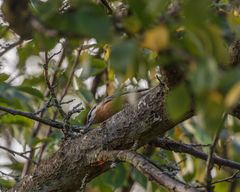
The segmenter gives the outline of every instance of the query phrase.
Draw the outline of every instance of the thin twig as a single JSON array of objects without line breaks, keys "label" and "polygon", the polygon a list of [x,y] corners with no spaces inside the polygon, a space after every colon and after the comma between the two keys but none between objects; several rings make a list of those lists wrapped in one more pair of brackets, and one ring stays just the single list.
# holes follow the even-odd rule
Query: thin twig
[{"label": "thin twig", "polygon": [[58,62],[57,68],[56,69],[53,75],[52,82],[51,80],[51,85],[55,84],[59,70],[61,67],[63,63],[65,56],[66,53],[64,52],[66,52],[65,47],[67,43],[65,42],[67,41],[64,41],[61,43],[63,48],[61,49],[62,51],[62,53]]},{"label": "thin twig", "polygon": [[113,10],[107,0],[101,0],[101,2],[107,9],[109,14],[113,14]]},{"label": "thin twig", "polygon": [[2,149],[10,153],[15,156],[16,155],[17,155],[27,160],[31,161],[35,164],[38,164],[36,162],[28,157],[27,157],[21,153],[17,152],[3,146],[0,146],[0,149]]},{"label": "thin twig", "polygon": [[[65,49],[66,41],[63,41],[62,45],[63,47],[62,53],[57,66],[57,70],[55,70],[51,83],[52,85],[56,81],[59,70],[62,65],[63,61],[65,57]],[[41,128],[42,125],[41,122],[36,122],[33,128],[32,137],[33,138],[35,138],[39,132]],[[28,161],[26,165],[25,163],[24,169],[22,173],[22,176],[25,176],[30,170],[31,165],[31,161]],[[44,95],[44,97],[48,97],[50,93],[49,89],[46,89]],[[32,151],[29,156],[29,158],[33,158],[35,153]],[[42,111],[39,116],[41,118],[43,118],[45,111]],[[56,118],[52,119],[55,120],[55,119]],[[45,145],[44,143],[43,147]],[[40,150],[41,152],[41,149]]]},{"label": "thin twig", "polygon": [[1,171],[0,170],[0,174],[2,174],[4,176],[10,177],[16,179],[17,177],[17,176],[10,174],[5,173]]},{"label": "thin twig", "polygon": [[213,160],[213,156],[217,143],[219,139],[220,134],[223,127],[225,121],[227,117],[227,114],[224,114],[224,115],[221,122],[220,126],[219,126],[215,135],[214,141],[213,142],[210,148],[210,150],[207,161],[206,172],[206,177],[205,175],[206,181],[206,187],[207,191],[211,192],[212,190],[213,192],[212,180],[211,171],[213,168],[214,164]]},{"label": "thin twig", "polygon": [[78,113],[79,113],[85,108],[82,107],[82,103],[77,104],[76,106],[74,106],[72,110],[68,112],[68,113],[65,120],[68,124],[69,122],[69,120],[73,114]]},{"label": "thin twig", "polygon": [[22,40],[20,39],[15,42],[11,44],[6,47],[4,47],[4,50],[0,52],[0,58],[2,56],[7,52],[18,45],[22,43]]},{"label": "thin twig", "polygon": [[[79,58],[81,53],[83,49],[85,49],[90,48],[83,45],[81,45],[81,46],[77,51],[77,55],[73,64],[72,70],[71,70],[68,81],[64,89],[63,93],[60,98],[61,105],[62,104],[65,102],[62,102],[63,99],[66,95],[71,84],[74,74],[74,73],[79,62]],[[44,151],[47,145],[48,144],[44,144],[41,149],[40,152],[39,158],[38,162],[40,162],[42,158],[43,154]],[[51,132],[51,128],[52,130],[51,125],[48,129],[47,137]],[[54,120],[57,116],[57,110],[54,114],[53,118]],[[60,60],[62,62],[63,60],[64,59]],[[96,45],[92,45],[90,46],[94,46]],[[53,79],[55,79],[54,77]]]},{"label": "thin twig", "polygon": [[51,104],[52,98],[50,98],[44,105],[44,106],[37,111],[32,114],[37,115],[43,112],[44,112],[49,108],[53,106],[53,104]]},{"label": "thin twig", "polygon": [[83,48],[83,46],[82,46],[77,50],[77,54],[75,60],[73,64],[72,70],[71,70],[68,81],[65,87],[62,95],[60,99],[60,103],[66,95],[71,84],[74,74],[74,73],[79,62],[79,58]]},{"label": "thin twig", "polygon": [[50,82],[49,78],[49,74],[48,70],[49,60],[47,52],[45,52],[45,61],[46,63],[44,65],[44,72],[45,80],[49,90],[54,103],[56,108],[57,108],[59,112],[63,119],[66,118],[66,114],[63,110],[59,102],[55,93],[54,88]]},{"label": "thin twig", "polygon": [[[44,106],[37,111],[32,114],[35,114],[36,115],[45,111],[49,108],[54,107],[52,106],[56,106],[52,103],[51,104],[52,98],[50,98],[45,104]],[[70,99],[72,100],[65,101],[60,103],[60,105],[63,105],[68,104],[74,101],[76,99]]]},{"label": "thin twig", "polygon": [[62,47],[62,49],[56,52],[49,56],[48,55],[48,59],[49,61],[53,59],[52,58],[61,53],[63,49]]},{"label": "thin twig", "polygon": [[21,154],[25,154],[30,153],[36,150],[37,149],[41,148],[40,147],[36,147],[34,148],[33,148],[27,151],[21,152]]},{"label": "thin twig", "polygon": [[224,179],[219,180],[212,182],[212,185],[222,182],[232,182],[236,179],[239,179],[240,177],[239,176],[240,170],[239,170],[236,172],[231,176]]}]

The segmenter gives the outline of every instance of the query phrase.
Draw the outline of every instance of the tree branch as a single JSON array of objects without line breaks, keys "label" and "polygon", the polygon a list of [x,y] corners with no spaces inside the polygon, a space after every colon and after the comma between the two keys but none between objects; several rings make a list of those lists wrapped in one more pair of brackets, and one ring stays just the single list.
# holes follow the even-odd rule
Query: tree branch
[{"label": "tree branch", "polygon": [[107,9],[109,14],[113,14],[113,11],[110,5],[109,6],[109,2],[106,0],[101,0],[101,2]]},{"label": "tree branch", "polygon": [[17,41],[10,44],[3,48],[3,49],[0,53],[0,57],[1,57],[7,52],[18,45],[22,43],[22,40],[21,39],[17,40]]},{"label": "tree branch", "polygon": [[24,155],[24,153],[22,153],[15,151],[12,150],[3,146],[0,146],[0,149],[2,149],[12,154],[13,155],[17,155],[21,157],[34,163],[34,164],[38,164],[33,160]]},{"label": "tree branch", "polygon": [[51,126],[58,129],[62,129],[63,128],[63,124],[60,122],[53,120],[49,120],[41,118],[31,113],[21,111],[8,108],[1,106],[0,105],[0,110],[3,111],[4,111],[13,115],[19,115],[36,121],[43,123],[43,124]]},{"label": "tree branch", "polygon": [[159,184],[165,187],[170,190],[178,192],[184,192],[182,191],[189,192],[195,192],[199,191],[197,189],[182,182],[177,180],[177,179],[171,177],[165,173],[163,172],[156,166],[140,155],[135,152],[131,151],[121,151],[116,154],[117,159],[127,162],[131,164],[151,180],[155,181]]},{"label": "tree branch", "polygon": [[206,190],[210,192],[213,191],[212,181],[212,177],[211,172],[213,168],[214,164],[213,159],[214,152],[222,129],[225,121],[227,117],[227,114],[224,114],[223,119],[221,121],[220,125],[217,130],[215,136],[214,140],[211,146],[210,145],[210,150],[207,160],[206,173],[205,177],[206,183]]},{"label": "tree branch", "polygon": [[[177,142],[169,139],[165,137],[166,138],[159,138],[151,142],[150,145],[152,145],[156,147],[160,147],[166,150],[182,153],[186,153],[194,156],[201,159],[206,161],[208,157],[208,154],[196,149],[195,147],[182,143]],[[212,159],[214,163],[218,165],[240,170],[240,163],[239,163],[213,155]]]},{"label": "tree branch", "polygon": [[59,102],[55,93],[54,88],[50,81],[49,76],[48,67],[50,59],[49,57],[48,59],[48,55],[46,51],[45,54],[45,61],[46,63],[44,65],[44,75],[46,83],[50,92],[51,97],[54,102],[55,106],[58,110],[63,119],[65,119],[65,118],[67,115],[63,110]]},{"label": "tree branch", "polygon": [[212,185],[222,182],[232,182],[236,179],[239,179],[240,178],[239,173],[240,171],[239,170],[232,175],[231,176],[224,179],[219,180],[212,182]]}]

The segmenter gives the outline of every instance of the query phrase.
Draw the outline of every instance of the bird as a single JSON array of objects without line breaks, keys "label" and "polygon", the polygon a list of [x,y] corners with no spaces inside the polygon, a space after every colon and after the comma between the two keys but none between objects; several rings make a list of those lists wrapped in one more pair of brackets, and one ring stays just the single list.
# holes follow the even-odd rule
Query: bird
[{"label": "bird", "polygon": [[149,89],[147,88],[145,89],[141,89],[133,91],[127,91],[122,93],[109,96],[105,98],[99,103],[94,106],[89,112],[87,116],[87,119],[86,128],[89,128],[91,125],[101,123],[105,121],[123,109],[127,104],[131,104],[135,105],[137,101],[147,93]]}]

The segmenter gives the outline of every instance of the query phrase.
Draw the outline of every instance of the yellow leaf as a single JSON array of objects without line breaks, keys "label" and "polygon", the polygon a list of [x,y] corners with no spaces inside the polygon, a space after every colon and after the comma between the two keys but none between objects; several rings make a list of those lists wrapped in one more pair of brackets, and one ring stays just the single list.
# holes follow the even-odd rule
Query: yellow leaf
[{"label": "yellow leaf", "polygon": [[240,82],[239,82],[235,84],[230,90],[226,96],[225,101],[225,106],[230,108],[232,107],[239,101],[240,97]]},{"label": "yellow leaf", "polygon": [[218,92],[217,91],[213,91],[209,93],[209,99],[212,103],[217,104],[221,104],[223,99],[222,95]]},{"label": "yellow leaf", "polygon": [[229,13],[227,18],[228,20],[228,24],[229,22],[230,26],[235,27],[237,27],[235,26],[240,24],[240,20],[239,13],[237,12],[232,12],[230,13]]},{"label": "yellow leaf", "polygon": [[107,44],[105,44],[103,48],[104,50],[104,61],[107,62],[108,61],[110,56],[111,50],[110,46]]},{"label": "yellow leaf", "polygon": [[168,46],[169,40],[169,34],[167,28],[163,26],[158,26],[156,27],[151,29],[145,32],[144,37],[144,39],[142,45],[144,47],[150,49],[154,51],[158,51],[164,49]]},{"label": "yellow leaf", "polygon": [[140,28],[141,30],[141,22],[136,18],[132,16],[133,17],[126,18],[123,23],[124,27],[126,28],[128,32],[132,33],[136,33],[139,32]]}]

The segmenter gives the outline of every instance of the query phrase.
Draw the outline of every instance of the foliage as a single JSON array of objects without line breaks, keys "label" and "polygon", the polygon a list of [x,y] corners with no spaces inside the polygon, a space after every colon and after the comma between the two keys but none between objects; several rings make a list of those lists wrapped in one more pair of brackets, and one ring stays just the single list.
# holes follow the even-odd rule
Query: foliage
[{"label": "foliage", "polygon": [[[64,102],[74,98],[75,102],[62,105],[64,111],[69,111],[81,100],[85,109],[82,113],[72,117],[70,122],[75,124],[82,125],[86,124],[87,112],[102,98],[125,89],[138,89],[156,86],[159,82],[156,76],[160,76],[160,81],[167,84],[165,70],[170,66],[184,74],[173,85],[166,88],[170,93],[166,100],[166,107],[170,116],[174,120],[180,117],[194,105],[197,116],[183,123],[168,133],[168,137],[188,143],[210,144],[219,129],[223,129],[216,150],[218,154],[235,161],[240,161],[239,153],[240,147],[239,143],[240,131],[239,120],[230,116],[222,127],[221,123],[224,113],[230,112],[239,102],[240,96],[240,65],[232,63],[232,56],[229,52],[229,47],[240,37],[240,5],[234,1],[223,0],[217,1],[203,0],[199,1],[189,0],[109,0],[110,9],[100,1],[72,0],[49,0],[45,2],[38,0],[31,0],[29,4],[31,13],[45,28],[37,28],[32,31],[31,38],[27,38],[16,46],[16,53],[11,50],[1,56],[2,71],[0,75],[0,106],[8,107],[33,113],[40,109],[49,101],[50,96],[43,71],[46,62],[46,57],[51,58],[48,63],[48,70],[51,81],[58,99]],[[7,146],[11,146],[11,140],[15,139],[25,150],[37,148],[35,152],[30,152],[33,160],[40,161],[58,149],[58,145],[64,135],[60,131],[42,124],[38,129],[38,124],[24,117],[11,115],[0,112],[0,136],[9,142]],[[150,157],[159,166],[171,167],[170,173],[177,171],[181,179],[190,183],[197,181],[204,182],[205,172],[201,161],[186,154],[180,154],[152,149]],[[89,184],[89,188],[98,191],[110,191],[130,185],[132,179],[151,191],[164,191],[153,183],[149,181],[140,173],[128,165],[122,165],[98,177]],[[25,170],[23,166],[23,161],[10,154],[9,160],[12,166],[6,164],[0,166],[18,176],[24,173],[29,162],[24,162]],[[3,23],[0,27],[1,40],[6,43],[16,41],[19,37]],[[41,116],[47,119],[64,120],[54,106],[47,108]],[[11,53],[17,58],[16,67],[10,73],[6,69],[6,55]],[[224,178],[226,175],[230,175],[234,172],[215,168],[216,175],[215,180]],[[13,183],[11,178],[3,176],[0,180],[0,186],[11,187]],[[215,185],[218,192],[225,191],[230,184],[222,182]],[[35,56],[35,60],[28,66],[27,61],[31,56]],[[48,30],[57,31],[54,36],[48,34]],[[178,78],[178,74],[173,73],[172,78]],[[240,190],[238,183],[234,190]],[[209,148],[204,148],[204,152],[209,152]],[[147,152],[144,147],[141,152]],[[81,50],[80,56],[76,53]]]}]

